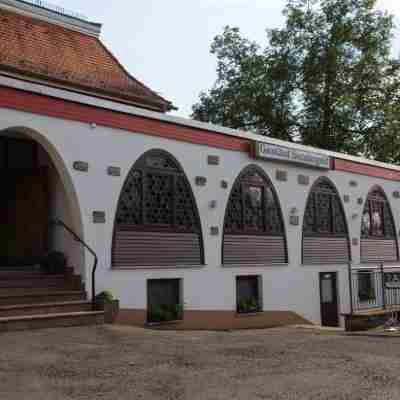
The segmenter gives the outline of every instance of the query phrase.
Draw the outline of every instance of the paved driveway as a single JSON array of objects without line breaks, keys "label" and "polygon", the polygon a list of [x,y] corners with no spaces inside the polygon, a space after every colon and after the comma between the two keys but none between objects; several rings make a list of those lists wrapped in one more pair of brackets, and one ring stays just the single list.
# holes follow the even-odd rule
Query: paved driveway
[{"label": "paved driveway", "polygon": [[131,400],[142,399],[191,399],[230,399],[288,399],[292,400],[307,399],[400,399],[400,338],[347,337],[339,334],[315,334],[292,329],[210,333],[195,332],[185,333],[147,331],[135,328],[117,327],[82,327],[29,332],[8,333],[0,335],[0,400],[127,399]]}]

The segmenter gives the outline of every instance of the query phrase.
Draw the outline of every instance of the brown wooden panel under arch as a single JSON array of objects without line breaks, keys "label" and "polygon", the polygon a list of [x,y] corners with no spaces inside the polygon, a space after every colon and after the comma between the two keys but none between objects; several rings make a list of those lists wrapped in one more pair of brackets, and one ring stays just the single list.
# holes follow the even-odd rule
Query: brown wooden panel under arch
[{"label": "brown wooden panel under arch", "polygon": [[398,259],[397,250],[397,245],[396,240],[375,239],[361,239],[361,262],[376,263],[396,261]]},{"label": "brown wooden panel under arch", "polygon": [[228,265],[241,264],[239,265],[254,264],[283,264],[287,262],[285,239],[283,236],[273,236],[229,235],[225,235],[224,240],[224,264]]},{"label": "brown wooden panel under arch", "polygon": [[303,264],[347,264],[350,260],[348,239],[344,237],[304,237],[303,242]]}]

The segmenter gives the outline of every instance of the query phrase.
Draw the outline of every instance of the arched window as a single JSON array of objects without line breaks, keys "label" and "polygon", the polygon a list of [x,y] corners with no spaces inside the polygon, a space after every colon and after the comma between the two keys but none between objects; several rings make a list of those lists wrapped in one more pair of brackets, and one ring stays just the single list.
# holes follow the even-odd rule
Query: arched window
[{"label": "arched window", "polygon": [[350,252],[346,219],[340,198],[335,187],[328,178],[319,178],[313,186],[309,195],[306,207],[303,224],[303,263],[308,264],[347,263],[350,259]]},{"label": "arched window", "polygon": [[373,262],[396,261],[398,257],[396,234],[395,226],[389,203],[382,189],[378,187],[374,187],[369,193],[366,201],[364,207],[361,224],[361,261],[366,262]]},{"label": "arched window", "polygon": [[193,194],[188,181],[180,166],[172,156],[162,150],[153,150],[144,154],[135,164],[129,173],[124,184],[120,197],[116,216],[112,257],[113,267],[158,266],[178,266],[203,264],[203,258],[201,228],[199,217]]},{"label": "arched window", "polygon": [[286,263],[287,259],[286,243],[284,231],[284,225],[277,196],[270,180],[258,166],[249,166],[242,171],[233,186],[227,206],[224,224],[223,259],[223,264],[251,264]]}]

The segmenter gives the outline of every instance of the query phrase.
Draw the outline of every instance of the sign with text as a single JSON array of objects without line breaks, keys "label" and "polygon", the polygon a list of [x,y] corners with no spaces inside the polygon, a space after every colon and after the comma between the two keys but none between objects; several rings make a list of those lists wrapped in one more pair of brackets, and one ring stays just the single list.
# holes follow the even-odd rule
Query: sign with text
[{"label": "sign with text", "polygon": [[256,158],[261,158],[295,163],[311,167],[323,169],[330,169],[330,157],[321,154],[305,151],[290,148],[282,146],[259,142],[255,142],[255,150],[254,154]]}]

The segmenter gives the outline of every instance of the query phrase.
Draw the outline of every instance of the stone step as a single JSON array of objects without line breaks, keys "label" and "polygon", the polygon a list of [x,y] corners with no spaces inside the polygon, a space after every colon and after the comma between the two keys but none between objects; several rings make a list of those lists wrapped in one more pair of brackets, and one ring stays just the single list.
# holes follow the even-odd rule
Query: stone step
[{"label": "stone step", "polygon": [[24,272],[41,271],[41,269],[39,265],[37,263],[36,265],[22,266],[8,266],[0,265],[0,271],[15,271]]},{"label": "stone step", "polygon": [[0,332],[16,331],[25,330],[50,328],[61,327],[65,327],[85,325],[95,325],[104,323],[104,313],[101,311],[85,311],[83,312],[56,313],[41,315],[35,315],[11,317],[0,318]]},{"label": "stone step", "polygon": [[29,289],[24,289],[24,291],[6,291],[0,290],[0,305],[10,305],[38,303],[66,302],[71,301],[79,301],[86,300],[86,295],[85,291],[81,290],[51,290],[41,289],[35,290]]},{"label": "stone step", "polygon": [[69,291],[80,290],[80,288],[75,289],[75,288],[68,286],[66,283],[62,286],[46,286],[42,287],[38,286],[30,287],[14,287],[0,288],[0,297],[11,296],[22,296],[39,293],[50,292],[62,292]]},{"label": "stone step", "polygon": [[34,279],[37,278],[41,278],[45,276],[60,277],[66,275],[64,274],[52,274],[52,275],[44,273],[44,272],[39,270],[37,271],[23,271],[12,269],[6,270],[8,269],[1,269],[0,267],[0,279],[7,279],[30,278]]},{"label": "stone step", "polygon": [[92,307],[91,302],[87,301],[70,301],[66,302],[40,303],[23,304],[3,305],[0,306],[0,318],[8,317],[23,316],[35,315],[52,314],[65,313],[87,311],[91,311]]},{"label": "stone step", "polygon": [[0,276],[0,289],[15,288],[32,288],[53,287],[62,287],[66,285],[66,280],[64,276],[58,277],[50,277],[45,276],[38,278],[14,278],[2,279]]},{"label": "stone step", "polygon": [[[0,279],[2,280],[15,279],[39,279],[47,275],[40,271],[26,271],[6,270],[2,270],[0,267]],[[54,276],[61,276],[59,275],[51,275]]]}]

